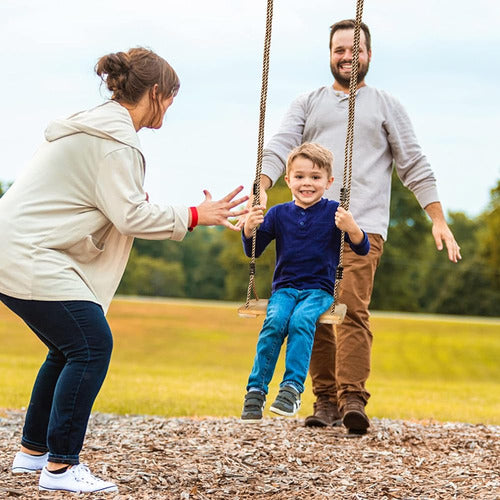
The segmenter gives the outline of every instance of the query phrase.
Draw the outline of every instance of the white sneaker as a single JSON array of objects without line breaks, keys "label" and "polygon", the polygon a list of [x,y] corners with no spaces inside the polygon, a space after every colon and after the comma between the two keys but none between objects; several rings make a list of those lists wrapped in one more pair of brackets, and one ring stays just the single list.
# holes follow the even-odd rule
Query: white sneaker
[{"label": "white sneaker", "polygon": [[11,470],[13,474],[28,473],[34,473],[43,469],[43,467],[47,465],[48,459],[48,453],[41,455],[31,455],[20,451],[16,453],[12,466]]},{"label": "white sneaker", "polygon": [[92,475],[88,467],[82,464],[71,466],[66,472],[59,474],[53,474],[44,467],[40,476],[39,485],[39,490],[52,491],[68,491],[77,493],[98,492],[116,492],[118,489],[114,483],[102,480]]}]

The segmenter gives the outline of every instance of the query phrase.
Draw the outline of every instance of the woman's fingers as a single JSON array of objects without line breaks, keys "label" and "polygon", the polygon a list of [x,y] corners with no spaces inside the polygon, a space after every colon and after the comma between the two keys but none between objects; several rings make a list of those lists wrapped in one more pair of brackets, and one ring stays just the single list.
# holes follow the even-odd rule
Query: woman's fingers
[{"label": "woman's fingers", "polygon": [[[245,188],[243,186],[239,186],[219,201],[224,201],[229,202],[239,193]],[[249,198],[247,197],[249,196],[245,197],[245,201]]]},{"label": "woman's fingers", "polygon": [[[247,208],[239,208],[248,200],[249,196],[245,196],[234,199],[242,190],[244,186],[239,186],[221,199],[213,202],[211,194],[208,190],[204,190],[205,200],[197,207],[199,216],[198,223],[201,225],[221,225],[237,231],[241,228],[238,226],[234,226],[228,219],[238,217],[247,214],[250,210]],[[238,208],[232,212],[237,206]]]},{"label": "woman's fingers", "polygon": [[249,199],[249,196],[244,196],[240,198],[238,198],[238,199],[231,202],[230,201],[229,208],[231,209],[245,202]]}]

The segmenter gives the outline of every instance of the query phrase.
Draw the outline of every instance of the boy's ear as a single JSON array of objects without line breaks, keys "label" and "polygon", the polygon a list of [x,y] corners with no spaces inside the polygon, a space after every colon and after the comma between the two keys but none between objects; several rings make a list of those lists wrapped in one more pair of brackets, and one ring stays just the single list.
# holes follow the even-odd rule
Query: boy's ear
[{"label": "boy's ear", "polygon": [[285,174],[284,179],[288,187],[290,187],[289,180],[288,176],[286,175]]},{"label": "boy's ear", "polygon": [[332,175],[328,181],[327,185],[327,189],[331,187],[332,183],[334,182],[334,178]]}]

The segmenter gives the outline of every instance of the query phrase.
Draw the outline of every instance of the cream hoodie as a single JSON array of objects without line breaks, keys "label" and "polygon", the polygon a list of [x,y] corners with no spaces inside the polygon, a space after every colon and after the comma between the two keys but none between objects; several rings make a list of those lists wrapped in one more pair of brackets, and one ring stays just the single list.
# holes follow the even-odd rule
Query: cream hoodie
[{"label": "cream hoodie", "polygon": [[138,138],[128,111],[115,101],[109,101],[100,106],[51,123],[45,133],[46,141],[36,153],[29,166],[0,200],[0,292],[13,297],[31,300],[86,300],[99,303],[106,312],[124,272],[134,238],[182,240],[186,234],[189,217],[187,207],[162,207],[148,202],[143,187],[145,165]]}]

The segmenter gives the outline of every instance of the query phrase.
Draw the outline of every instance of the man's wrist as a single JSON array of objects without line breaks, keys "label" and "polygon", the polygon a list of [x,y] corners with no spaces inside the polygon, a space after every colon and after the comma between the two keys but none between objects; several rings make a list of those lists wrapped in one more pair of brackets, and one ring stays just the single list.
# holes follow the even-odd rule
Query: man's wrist
[{"label": "man's wrist", "polygon": [[446,223],[446,220],[441,203],[439,202],[432,202],[424,207],[424,210],[427,214],[433,223]]},{"label": "man's wrist", "polygon": [[272,187],[272,181],[267,175],[263,174],[261,174],[260,180],[260,184],[261,190],[267,191],[268,189]]}]

